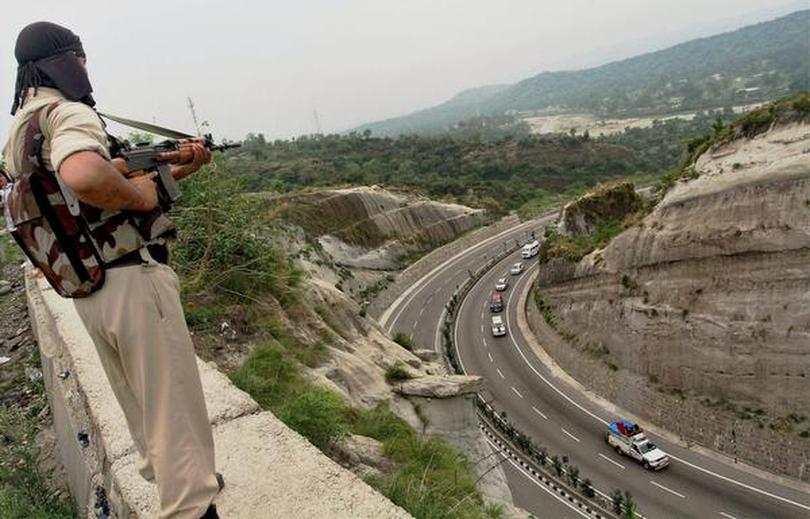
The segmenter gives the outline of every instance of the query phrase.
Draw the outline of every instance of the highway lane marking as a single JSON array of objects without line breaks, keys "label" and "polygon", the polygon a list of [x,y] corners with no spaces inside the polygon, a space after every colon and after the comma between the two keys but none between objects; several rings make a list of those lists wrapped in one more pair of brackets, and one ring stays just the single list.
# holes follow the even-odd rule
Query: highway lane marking
[{"label": "highway lane marking", "polygon": [[486,439],[490,446],[502,455],[504,460],[508,461],[511,465],[528,479],[553,497],[570,508],[582,517],[589,518],[592,517],[587,514],[568,501],[551,490],[541,483],[534,477],[527,472],[522,467],[509,457],[504,454],[502,450],[498,447],[488,438]]},{"label": "highway lane marking", "polygon": [[499,368],[496,368],[497,372],[502,379],[504,379],[505,378],[503,374]]},{"label": "highway lane marking", "polygon": [[608,462],[624,470],[625,468],[624,466],[601,453],[599,453],[599,456]]},{"label": "highway lane marking", "polygon": [[[469,254],[474,250],[487,245],[506,234],[521,232],[524,228],[539,222],[530,221],[518,225],[510,229],[507,229],[494,236],[487,238],[456,254],[426,274],[415,282],[386,309],[381,316],[379,322],[390,335],[396,323],[410,302],[435,278],[440,274],[451,267],[457,260]],[[550,219],[550,216],[541,216],[538,220]]]},{"label": "highway lane marking", "polygon": [[487,353],[489,360],[491,363],[494,362],[493,358],[491,354],[492,353],[487,352]]},{"label": "highway lane marking", "polygon": [[484,331],[484,326],[482,322],[481,327],[481,332],[483,335]]},{"label": "highway lane marking", "polygon": [[[682,463],[687,466],[721,480],[785,503],[792,505],[801,509],[810,511],[810,506],[792,500],[717,473],[689,462],[682,458],[669,454],[670,458]],[[610,423],[581,405],[553,384],[535,368],[515,340],[513,335],[509,334],[510,340],[529,369],[549,387],[572,405],[606,427]],[[459,315],[463,314],[463,309],[468,300],[466,297],[461,303],[459,310]],[[466,373],[461,353],[459,349],[459,361],[462,371]],[[455,342],[458,345],[458,325],[453,331]],[[523,276],[528,276],[532,269],[538,268],[539,264],[534,264]],[[507,327],[511,327],[511,320],[508,312],[506,312]],[[482,278],[472,286],[472,291],[483,282]],[[518,291],[513,291],[510,295],[507,305],[511,305],[512,296]],[[437,326],[436,333],[437,339],[441,328]]]},{"label": "highway lane marking", "polygon": [[548,417],[534,406],[532,406],[532,410],[536,413],[538,414],[545,419],[548,419]]},{"label": "highway lane marking", "polygon": [[[810,511],[810,506],[803,504],[767,491],[699,466],[692,463],[684,459],[669,453],[670,458],[684,464],[689,467],[726,482],[794,506],[804,510]],[[534,367],[516,341],[513,334],[509,334],[509,338],[515,348],[525,363],[531,370],[539,378],[554,391],[578,409],[606,427],[610,423],[590,411],[575,401],[565,393],[553,384]],[[513,330],[509,312],[506,312],[507,327]],[[513,291],[507,302],[507,308],[512,308],[512,296],[518,291]],[[540,267],[536,263],[527,271],[527,275],[532,269]]]},{"label": "highway lane marking", "polygon": [[579,443],[581,440],[563,428],[561,428],[562,432],[563,432],[574,440]]},{"label": "highway lane marking", "polygon": [[419,319],[422,316],[427,306],[423,306],[420,311],[418,315]]},{"label": "highway lane marking", "polygon": [[721,511],[719,514],[729,519],[737,519],[736,517]]},{"label": "highway lane marking", "polygon": [[651,480],[650,482],[651,484],[664,490],[681,498],[685,498],[686,496],[682,494]]},{"label": "highway lane marking", "polygon": [[512,390],[518,397],[522,399],[523,397],[523,395],[513,386],[512,385]]}]

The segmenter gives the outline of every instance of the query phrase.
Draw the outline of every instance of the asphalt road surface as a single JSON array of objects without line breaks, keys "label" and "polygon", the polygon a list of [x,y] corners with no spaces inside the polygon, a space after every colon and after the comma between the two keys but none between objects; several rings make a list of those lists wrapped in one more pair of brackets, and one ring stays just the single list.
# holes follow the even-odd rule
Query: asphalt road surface
[{"label": "asphalt road surface", "polygon": [[[672,465],[659,472],[646,471],[633,460],[618,455],[603,441],[607,423],[616,417],[552,374],[535,356],[517,327],[517,313],[521,309],[537,266],[534,260],[522,260],[517,252],[500,262],[477,282],[460,307],[455,334],[461,360],[466,373],[484,376],[486,383],[485,398],[499,410],[505,410],[513,423],[554,454],[568,457],[593,484],[596,489],[607,494],[616,488],[629,491],[638,503],[640,513],[649,518],[692,518],[745,519],[810,518],[810,497],[807,492],[755,476],[724,461],[703,455],[649,434],[652,440],[673,458]],[[522,224],[478,244],[448,260],[415,283],[382,315],[381,321],[388,331],[409,333],[418,348],[439,349],[439,327],[443,307],[458,286],[517,239],[526,242],[533,230],[538,238],[553,216]],[[516,466],[504,461],[503,465],[516,504],[542,518],[581,517],[580,513],[543,490]],[[507,308],[502,313],[509,335],[496,338],[491,335],[488,300],[496,278],[509,277],[510,287],[503,293]],[[527,268],[520,276],[510,276],[509,266],[521,260]]]}]

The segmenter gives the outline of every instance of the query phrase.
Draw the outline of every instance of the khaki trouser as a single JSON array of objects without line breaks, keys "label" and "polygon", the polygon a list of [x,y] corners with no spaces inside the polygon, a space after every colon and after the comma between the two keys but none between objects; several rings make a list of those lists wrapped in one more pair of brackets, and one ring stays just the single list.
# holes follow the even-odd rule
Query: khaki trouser
[{"label": "khaki trouser", "polygon": [[170,267],[155,263],[108,269],[103,288],[89,297],[75,300],[75,306],[96,346],[100,359],[115,395],[123,410],[135,445],[142,458],[140,472],[143,477],[157,484],[161,508],[160,519],[200,519],[218,492],[214,463],[214,444],[192,343],[186,325],[179,295],[179,279]]}]

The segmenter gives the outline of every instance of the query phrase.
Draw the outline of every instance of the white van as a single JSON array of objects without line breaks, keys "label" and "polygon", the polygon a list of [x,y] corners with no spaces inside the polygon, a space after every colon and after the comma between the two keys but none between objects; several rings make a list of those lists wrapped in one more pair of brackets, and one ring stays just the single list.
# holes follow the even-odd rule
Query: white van
[{"label": "white van", "polygon": [[492,316],[492,336],[497,337],[505,336],[507,332],[506,327],[501,316]]},{"label": "white van", "polygon": [[523,246],[521,253],[522,258],[527,259],[533,257],[539,253],[540,245],[539,241],[535,240]]}]

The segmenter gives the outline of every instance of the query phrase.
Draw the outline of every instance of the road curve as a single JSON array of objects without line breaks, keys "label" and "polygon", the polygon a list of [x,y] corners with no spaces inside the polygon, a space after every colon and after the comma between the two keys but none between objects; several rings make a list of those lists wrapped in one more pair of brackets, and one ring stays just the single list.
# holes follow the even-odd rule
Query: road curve
[{"label": "road curve", "polygon": [[[599,490],[607,493],[616,488],[630,491],[639,504],[639,511],[649,518],[712,517],[729,519],[810,517],[810,497],[804,492],[756,477],[721,461],[704,456],[658,437],[652,439],[674,457],[673,465],[659,473],[647,472],[630,459],[617,456],[604,442],[605,423],[614,417],[552,374],[535,356],[517,327],[517,317],[530,287],[530,279],[538,267],[533,263],[530,270],[519,276],[508,276],[508,266],[521,259],[517,253],[501,261],[477,282],[460,307],[455,332],[461,360],[467,373],[482,375],[487,381],[485,396],[500,410],[504,410],[516,425],[549,449],[551,454],[566,455]],[[442,308],[459,285],[516,239],[525,241],[533,230],[539,237],[552,216],[519,225],[454,256],[418,281],[386,311],[381,322],[388,332],[408,332],[419,348],[434,349]],[[503,463],[516,504],[542,517],[580,517],[577,513],[545,494],[516,468]],[[504,295],[507,302],[504,317],[510,333],[506,338],[493,338],[489,332],[488,296],[497,277],[509,277],[512,284]]]}]

